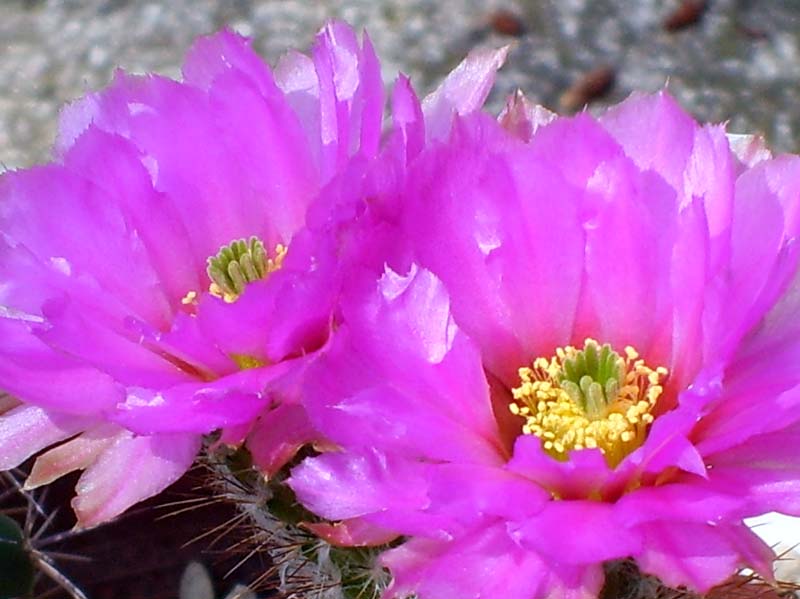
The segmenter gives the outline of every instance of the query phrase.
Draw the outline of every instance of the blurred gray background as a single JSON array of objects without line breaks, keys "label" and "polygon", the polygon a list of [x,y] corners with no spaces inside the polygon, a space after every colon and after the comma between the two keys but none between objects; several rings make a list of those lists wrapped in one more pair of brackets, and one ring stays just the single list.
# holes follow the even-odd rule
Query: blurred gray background
[{"label": "blurred gray background", "polygon": [[800,111],[800,0],[465,0],[322,0],[317,2],[290,0],[0,0],[0,160],[9,169],[47,160],[59,106],[89,90],[105,86],[117,66],[133,72],[153,71],[177,77],[182,58],[193,37],[227,26],[253,37],[257,50],[271,63],[288,47],[307,48],[324,19],[337,16],[368,30],[382,59],[384,77],[389,83],[400,69],[410,75],[418,91],[425,92],[475,45],[516,44],[489,104],[498,109],[505,95],[519,87],[534,99],[562,112],[574,111],[601,91],[609,92],[592,103],[592,108],[621,99],[635,89],[656,90],[666,85],[699,119],[730,122],[732,131],[762,131],[779,150],[798,150]]}]

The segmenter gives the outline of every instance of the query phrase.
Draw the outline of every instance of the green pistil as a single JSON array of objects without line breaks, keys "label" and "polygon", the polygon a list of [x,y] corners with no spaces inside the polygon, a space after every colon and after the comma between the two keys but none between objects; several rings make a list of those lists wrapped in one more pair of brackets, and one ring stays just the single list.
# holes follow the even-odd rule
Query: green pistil
[{"label": "green pistil", "polygon": [[563,360],[563,375],[559,382],[561,387],[577,405],[581,406],[588,415],[596,417],[601,415],[606,407],[616,399],[624,380],[625,370],[625,361],[607,343],[601,346],[593,340],[587,338],[583,350],[578,350],[573,357],[568,357]]},{"label": "green pistil", "polygon": [[210,279],[218,288],[223,297],[234,298],[242,294],[247,283],[264,278],[269,273],[267,255],[264,245],[257,237],[253,236],[247,242],[243,239],[236,240],[221,248],[217,255],[209,258],[207,272]]}]

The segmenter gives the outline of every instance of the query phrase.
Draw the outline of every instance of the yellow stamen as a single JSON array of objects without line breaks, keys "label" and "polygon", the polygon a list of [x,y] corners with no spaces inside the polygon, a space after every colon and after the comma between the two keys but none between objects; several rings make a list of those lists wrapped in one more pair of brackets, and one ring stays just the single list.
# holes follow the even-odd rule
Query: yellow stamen
[{"label": "yellow stamen", "polygon": [[186,305],[195,304],[197,299],[197,295],[198,295],[196,291],[189,291],[181,300],[181,304]]},{"label": "yellow stamen", "polygon": [[668,374],[667,369],[660,367],[653,369],[646,365],[634,348],[625,346],[623,358],[607,345],[601,346],[592,339],[586,339],[582,351],[570,346],[555,349],[555,355],[549,359],[538,357],[531,366],[519,369],[521,384],[512,390],[514,401],[509,407],[511,412],[525,419],[523,434],[531,434],[542,438],[544,449],[555,458],[565,460],[570,450],[598,447],[611,466],[615,466],[627,455],[642,444],[646,436],[649,424],[653,422],[652,412],[663,391],[662,383]]}]

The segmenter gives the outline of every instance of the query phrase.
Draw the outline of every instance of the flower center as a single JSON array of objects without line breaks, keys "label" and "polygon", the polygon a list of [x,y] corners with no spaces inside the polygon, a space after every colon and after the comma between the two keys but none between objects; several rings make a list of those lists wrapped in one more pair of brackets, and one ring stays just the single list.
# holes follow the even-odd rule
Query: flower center
[{"label": "flower center", "polygon": [[208,259],[207,273],[211,281],[209,292],[213,295],[223,298],[228,303],[234,302],[243,292],[248,283],[264,278],[270,273],[280,269],[288,248],[279,243],[276,247],[273,258],[268,257],[264,244],[257,237],[253,236],[246,240],[242,239],[236,240],[221,248],[217,254]]},{"label": "flower center", "polygon": [[556,459],[566,460],[568,451],[587,448],[599,448],[612,468],[644,442],[649,424],[654,420],[652,412],[663,390],[662,383],[669,373],[663,366],[653,369],[646,365],[634,348],[625,346],[623,358],[607,344],[600,346],[594,339],[585,339],[583,350],[569,346],[556,349],[555,355],[549,359],[538,357],[531,366],[519,369],[521,384],[512,390],[514,401],[510,405],[510,412],[525,419],[523,434],[532,434],[542,439],[543,448]]}]

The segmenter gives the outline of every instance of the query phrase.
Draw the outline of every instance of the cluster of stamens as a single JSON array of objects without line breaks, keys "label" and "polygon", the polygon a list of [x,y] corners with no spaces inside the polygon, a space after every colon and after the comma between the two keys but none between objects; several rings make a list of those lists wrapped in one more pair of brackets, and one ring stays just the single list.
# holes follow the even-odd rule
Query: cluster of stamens
[{"label": "cluster of stamens", "polygon": [[607,344],[600,346],[594,339],[586,339],[583,349],[572,347],[557,348],[552,358],[537,358],[531,367],[524,367],[519,370],[521,385],[513,389],[514,402],[510,404],[511,412],[524,418],[523,433],[539,436],[546,452],[558,459],[566,459],[569,450],[599,448],[611,466],[615,466],[627,455],[641,445],[654,418],[652,413],[663,390],[662,384],[669,372],[663,367],[651,369],[631,346],[625,347],[623,358]]},{"label": "cluster of stamens", "polygon": [[285,246],[278,244],[275,249],[274,257],[269,257],[263,244],[257,237],[253,236],[249,240],[239,239],[221,248],[217,254],[208,259],[207,273],[211,281],[209,292],[217,297],[223,298],[228,303],[234,302],[243,292],[247,284],[264,278],[269,274],[280,268],[287,251]]}]

